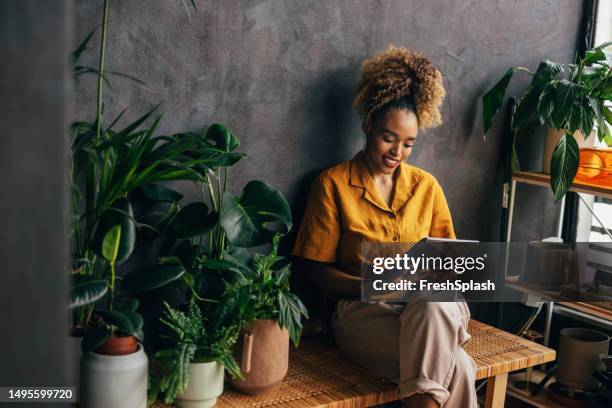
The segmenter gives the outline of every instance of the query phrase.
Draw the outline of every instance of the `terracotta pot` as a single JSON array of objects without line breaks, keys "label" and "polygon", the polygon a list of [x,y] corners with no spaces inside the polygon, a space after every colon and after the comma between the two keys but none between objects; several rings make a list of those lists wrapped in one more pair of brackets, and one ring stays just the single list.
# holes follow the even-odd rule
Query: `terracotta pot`
[{"label": "terracotta pot", "polygon": [[286,375],[288,369],[289,347],[289,335],[286,329],[281,330],[276,320],[256,320],[242,334],[235,348],[235,355],[241,366],[241,370],[244,376],[245,380],[229,379],[230,384],[239,391],[251,395],[256,395],[264,393],[276,387]]},{"label": "terracotta pot", "polygon": [[[548,128],[546,133],[545,140],[544,153],[542,167],[543,165],[543,173],[550,174],[551,172],[551,161],[554,150],[557,144],[565,132],[565,129]],[[590,135],[586,138],[584,136],[582,132],[578,130],[573,135],[580,149],[581,148],[589,148],[595,146],[596,132],[592,131]]]},{"label": "terracotta pot", "polygon": [[138,348],[138,344],[136,338],[132,336],[119,337],[112,333],[109,337],[96,351],[98,354],[109,355],[124,355],[131,354],[136,352]]}]

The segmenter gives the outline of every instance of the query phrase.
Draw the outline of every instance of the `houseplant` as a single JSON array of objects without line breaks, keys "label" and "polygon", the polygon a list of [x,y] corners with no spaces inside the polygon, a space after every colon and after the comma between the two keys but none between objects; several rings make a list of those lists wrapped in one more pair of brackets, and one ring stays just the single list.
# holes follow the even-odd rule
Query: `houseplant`
[{"label": "houseplant", "polygon": [[229,380],[235,388],[250,395],[255,395],[266,392],[277,386],[287,373],[288,367],[289,338],[298,346],[302,327],[301,318],[308,317],[307,310],[297,296],[291,292],[289,286],[290,264],[279,267],[276,266],[284,261],[277,253],[280,236],[275,234],[272,243],[272,247],[267,255],[257,254],[252,255],[247,251],[235,250],[226,256],[243,274],[250,294],[248,308],[250,315],[245,320],[248,325],[244,328],[236,348],[236,352],[244,378],[236,378]]},{"label": "houseplant", "polygon": [[165,403],[174,403],[180,407],[211,407],[215,405],[216,399],[223,391],[224,369],[232,376],[240,376],[240,370],[232,355],[232,348],[237,338],[246,304],[245,295],[249,294],[237,286],[228,285],[215,302],[199,302],[194,295],[184,311],[172,307],[165,303],[166,311],[160,321],[172,330],[170,347],[156,352],[152,365],[155,372],[151,377],[151,384],[149,390],[149,403],[153,402],[162,394]]},{"label": "houseplant", "polygon": [[143,318],[137,313],[138,302],[129,297],[131,291],[156,288],[180,278],[185,272],[178,258],[166,258],[146,273],[136,270],[121,279],[116,268],[129,258],[134,250],[137,228],[144,226],[135,219],[130,195],[137,189],[154,186],[156,182],[171,180],[196,180],[202,177],[193,166],[197,161],[189,154],[198,149],[201,140],[185,134],[154,137],[162,116],[157,117],[151,126],[143,126],[156,109],[150,111],[119,131],[115,130],[122,113],[106,127],[103,118],[103,85],[111,74],[132,78],[128,76],[106,71],[104,67],[109,1],[104,0],[103,7],[98,65],[94,68],[80,65],[78,61],[96,30],[92,31],[71,55],[75,77],[91,73],[97,76],[96,117],[94,122],[80,121],[72,125],[73,135],[71,150],[71,233],[73,264],[71,295],[72,331],[85,335],[81,345],[85,353],[82,358],[81,401],[89,407],[134,407],[146,405],[147,374],[148,359],[137,340],[142,341]]},{"label": "houseplant", "polygon": [[[306,310],[299,299],[289,291],[290,266],[286,265],[279,270],[274,269],[281,258],[276,255],[280,237],[291,229],[292,221],[289,205],[279,191],[269,184],[259,181],[252,181],[247,184],[238,198],[228,190],[228,174],[230,168],[246,156],[235,151],[241,143],[225,125],[213,124],[202,138],[209,144],[204,150],[207,161],[201,164],[206,178],[201,184],[202,195],[211,205],[210,211],[204,201],[188,204],[175,214],[163,226],[163,233],[167,238],[162,247],[162,256],[175,256],[180,258],[187,269],[185,280],[189,282],[190,295],[202,299],[217,300],[226,284],[234,284],[247,289],[248,303],[241,328],[267,326],[279,340],[272,340],[273,336],[257,336],[257,343],[267,338],[281,344],[282,355],[274,358],[287,362],[289,335],[297,345],[301,329],[301,316],[306,316]],[[274,371],[283,373],[270,374],[266,367],[259,367],[265,374],[247,375],[247,382],[255,378],[265,380],[268,385],[278,382],[285,375],[286,368]],[[272,251],[267,255],[252,254],[248,249],[272,243]],[[254,349],[263,351],[263,346]]]},{"label": "houseplant", "polygon": [[[530,134],[537,126],[546,126],[564,131],[553,151],[551,162],[551,186],[556,202],[563,197],[571,185],[578,169],[579,157],[579,146],[573,136],[575,132],[580,131],[584,137],[588,136],[593,128],[597,128],[597,137],[602,142],[612,147],[612,108],[606,105],[612,98],[612,73],[603,50],[612,43],[605,43],[588,51],[573,64],[568,65],[568,78],[558,78],[565,70],[564,65],[546,60],[540,63],[535,73],[524,67],[512,67],[483,97],[483,117],[485,134],[490,129],[493,117],[502,105],[508,84],[515,72],[521,71],[526,72],[533,76],[531,83],[519,99],[512,120],[512,130]],[[513,167],[517,166],[514,153]]]}]

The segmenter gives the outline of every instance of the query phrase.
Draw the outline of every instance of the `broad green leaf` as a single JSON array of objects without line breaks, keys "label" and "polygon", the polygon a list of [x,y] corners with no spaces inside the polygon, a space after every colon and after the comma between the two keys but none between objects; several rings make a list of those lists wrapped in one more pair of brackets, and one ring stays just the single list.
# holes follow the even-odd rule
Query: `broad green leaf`
[{"label": "broad green leaf", "polygon": [[115,225],[108,230],[104,237],[102,244],[102,255],[109,263],[113,264],[116,262],[119,250],[120,241],[121,237],[121,225]]},{"label": "broad green leaf", "polygon": [[205,135],[205,140],[210,140],[215,142],[215,146],[221,149],[226,152],[231,152],[235,150],[240,145],[239,141],[224,124],[215,123],[209,127]]},{"label": "broad green leaf", "polygon": [[203,235],[210,231],[217,223],[218,217],[217,212],[208,212],[208,208],[206,204],[202,202],[195,202],[183,207],[169,225],[167,229],[167,236],[175,238],[189,238]]},{"label": "broad green leaf", "polygon": [[542,92],[542,88],[538,86],[539,87],[529,87],[518,102],[513,120],[513,128],[516,129],[522,128],[530,119],[536,115],[539,98]]},{"label": "broad green leaf", "polygon": [[186,270],[191,270],[195,260],[196,260],[198,250],[198,246],[191,243],[190,240],[186,239],[181,242],[178,246],[171,251],[171,255],[177,257],[184,266]]},{"label": "broad green leaf", "polygon": [[159,184],[150,183],[141,186],[141,189],[144,195],[148,198],[155,201],[174,202],[180,201],[183,197],[183,195],[174,190]]},{"label": "broad green leaf", "polygon": [[548,60],[544,60],[546,61],[541,62],[536,71],[533,78],[532,83],[535,86],[542,86],[554,79],[557,74],[563,72],[564,68],[562,64],[555,63]]},{"label": "broad green leaf", "polygon": [[110,335],[110,330],[106,327],[101,327],[97,326],[88,330],[87,331],[82,341],[81,346],[82,352],[85,353],[96,350],[98,348],[105,342]]},{"label": "broad green leaf", "polygon": [[604,61],[606,60],[606,56],[604,52],[603,52],[601,48],[594,48],[596,49],[586,51],[585,56],[583,60],[587,64],[600,61]]},{"label": "broad green leaf", "polygon": [[135,313],[133,312],[125,312],[113,310],[114,311],[98,311],[97,314],[108,324],[116,327],[118,331],[122,332],[129,335],[135,334],[136,330],[132,323],[132,318],[126,313]]},{"label": "broad green leaf", "polygon": [[552,116],[554,120],[555,127],[560,128],[566,127],[566,124],[573,105],[579,97],[579,86],[565,79],[563,79],[556,84],[555,93],[556,94]]},{"label": "broad green leaf", "polygon": [[127,312],[129,311],[134,312],[136,311],[139,305],[139,301],[138,300],[126,297],[122,297],[114,300],[114,308],[117,310]]},{"label": "broad green leaf", "polygon": [[506,90],[510,80],[515,72],[521,70],[529,72],[526,68],[520,67],[513,68],[510,68],[504,75],[482,98],[483,110],[483,115],[484,133],[487,133],[491,126],[493,117],[502,106]]},{"label": "broad green leaf", "polygon": [[577,171],[579,160],[579,148],[577,143],[572,135],[566,132],[561,138],[553,152],[551,166],[551,186],[555,197],[555,201],[559,201],[566,193],[570,187]]},{"label": "broad green leaf", "polygon": [[72,275],[72,286],[70,290],[70,296],[71,298],[69,308],[79,307],[93,303],[103,297],[106,293],[108,289],[108,284],[106,280],[97,278],[90,275],[80,275]]},{"label": "broad green leaf", "polygon": [[555,88],[551,85],[546,85],[539,96],[536,108],[538,119],[540,124],[542,125],[546,123],[549,123],[549,119],[553,112],[555,108],[554,102],[555,100]]},{"label": "broad green leaf", "polygon": [[93,242],[93,246],[99,254],[103,255],[101,251],[102,245],[102,240],[113,226],[119,225],[121,230],[118,251],[116,261],[118,264],[127,260],[132,253],[134,249],[136,238],[136,230],[132,208],[128,199],[124,198],[119,198],[102,216],[99,222]]},{"label": "broad green leaf", "polygon": [[144,291],[156,289],[166,285],[180,278],[185,272],[183,265],[171,264],[164,265],[156,265],[149,267],[144,267],[135,271],[128,273],[124,278],[121,285],[122,290],[133,292],[140,291]]},{"label": "broad green leaf", "polygon": [[[264,244],[271,241],[272,237],[277,233],[285,234],[292,228],[292,220],[290,207],[280,191],[268,184],[260,181],[251,181],[246,185],[240,198],[236,198],[230,192],[225,192],[223,196],[223,203],[220,215],[220,221],[228,239],[231,244],[242,247],[250,247]],[[280,224],[281,230],[276,232],[272,227]]]}]

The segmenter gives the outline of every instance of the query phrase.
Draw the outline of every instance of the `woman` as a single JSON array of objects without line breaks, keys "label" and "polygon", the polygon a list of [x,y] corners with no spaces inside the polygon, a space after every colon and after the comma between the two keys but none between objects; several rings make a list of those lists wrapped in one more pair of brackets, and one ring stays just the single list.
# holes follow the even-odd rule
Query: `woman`
[{"label": "woman", "polygon": [[419,130],[436,126],[441,123],[439,108],[445,94],[440,73],[424,55],[391,45],[387,50],[364,62],[353,105],[363,117],[362,128],[366,137],[366,147],[350,161],[340,164],[321,173],[313,184],[293,254],[309,261],[312,278],[317,286],[339,298],[331,323],[334,337],[343,354],[378,375],[399,384],[400,395],[406,407],[477,407],[475,387],[476,365],[461,346],[470,338],[466,328],[471,315],[465,303],[410,302],[404,306],[361,302],[360,247],[361,242],[416,242],[427,236],[455,238],[450,212],[441,188],[432,175],[405,162],[411,153]]}]

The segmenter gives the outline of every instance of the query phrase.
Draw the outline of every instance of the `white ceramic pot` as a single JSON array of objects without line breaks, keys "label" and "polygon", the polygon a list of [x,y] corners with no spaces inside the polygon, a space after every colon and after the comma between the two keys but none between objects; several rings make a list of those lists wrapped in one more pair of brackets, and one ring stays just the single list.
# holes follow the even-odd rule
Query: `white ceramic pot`
[{"label": "white ceramic pot", "polygon": [[74,384],[77,390],[80,389],[79,380],[79,369],[81,354],[81,349],[82,337],[68,335],[67,338],[67,342],[69,354],[70,380],[70,384]]},{"label": "white ceramic pot", "polygon": [[148,359],[142,347],[139,343],[137,352],[131,354],[115,356],[98,354],[93,352],[83,354],[81,361],[81,373],[80,406],[88,408],[147,408]]},{"label": "white ceramic pot", "polygon": [[181,408],[209,408],[215,406],[218,396],[222,394],[223,390],[224,372],[224,366],[216,362],[210,362],[206,363],[191,363],[189,369],[189,380],[187,389],[183,393],[178,395],[174,404]]},{"label": "white ceramic pot", "polygon": [[[543,165],[543,173],[547,174],[551,174],[551,160],[555,148],[565,131],[564,129],[548,128],[546,133],[545,140],[544,153],[542,167]],[[590,135],[586,138],[584,138],[583,133],[578,130],[573,135],[580,149],[581,148],[589,148],[595,146],[596,136],[595,131],[592,131]]]}]

